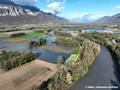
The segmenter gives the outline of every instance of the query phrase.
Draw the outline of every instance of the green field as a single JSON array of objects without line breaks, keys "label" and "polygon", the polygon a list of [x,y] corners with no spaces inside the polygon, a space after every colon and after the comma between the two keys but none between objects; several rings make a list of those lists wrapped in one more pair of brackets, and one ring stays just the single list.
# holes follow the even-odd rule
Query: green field
[{"label": "green field", "polygon": [[44,35],[44,33],[36,33],[32,32],[34,33],[28,33],[24,36],[20,38],[26,38],[35,37],[39,37]]},{"label": "green field", "polygon": [[6,34],[1,34],[0,32],[0,36],[4,36]]}]

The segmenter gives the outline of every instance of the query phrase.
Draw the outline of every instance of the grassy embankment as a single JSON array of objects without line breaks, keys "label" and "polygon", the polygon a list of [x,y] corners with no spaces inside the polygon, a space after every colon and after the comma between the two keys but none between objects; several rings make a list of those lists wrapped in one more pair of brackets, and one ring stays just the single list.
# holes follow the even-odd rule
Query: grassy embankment
[{"label": "grassy embankment", "polygon": [[[76,81],[81,77],[85,75],[88,71],[88,67],[93,63],[95,59],[98,55],[100,52],[100,46],[90,41],[83,39],[85,40],[81,40],[80,36],[78,39],[75,40],[77,40],[81,43],[78,44],[82,43],[81,47],[78,46],[80,45],[76,45],[77,47],[78,48],[74,49],[72,53],[73,53],[71,57],[67,60],[69,61],[65,61],[67,62],[63,64],[65,65],[62,65],[60,70],[51,78],[46,82],[45,82],[41,85],[40,90],[44,90],[46,88],[48,90],[66,90]],[[71,41],[67,39],[65,39],[68,41]],[[76,56],[78,56],[77,60],[76,57]],[[78,49],[79,47],[79,51]]]}]

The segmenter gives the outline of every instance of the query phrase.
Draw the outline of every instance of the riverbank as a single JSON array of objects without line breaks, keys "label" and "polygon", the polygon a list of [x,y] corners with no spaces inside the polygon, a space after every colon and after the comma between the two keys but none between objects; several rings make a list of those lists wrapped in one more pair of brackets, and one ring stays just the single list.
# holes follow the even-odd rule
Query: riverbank
[{"label": "riverbank", "polygon": [[100,44],[105,47],[108,48],[109,51],[111,52],[112,56],[116,58],[115,62],[117,63],[119,69],[120,67],[120,62],[119,64],[120,60],[120,34],[116,34],[106,33],[92,32],[91,33],[81,34],[79,34],[80,36],[95,42]]},{"label": "riverbank", "polygon": [[[96,87],[98,86],[104,86],[106,87],[100,89],[103,90],[119,90],[119,81],[120,79],[118,71],[117,66],[114,64],[113,59],[110,53],[107,48],[106,48],[102,46],[101,45],[101,49],[100,53],[96,59],[96,60],[93,65],[89,68],[89,72],[83,77],[78,80],[70,89],[71,90],[91,90],[90,86],[94,88],[96,90],[101,90]],[[109,87],[113,87],[111,88],[105,88],[109,86]]]},{"label": "riverbank", "polygon": [[[111,75],[116,76],[117,80],[116,78],[116,81],[112,81],[113,87],[115,85],[119,86],[120,82],[119,76],[120,78],[120,72],[119,74],[120,70],[120,34],[109,34],[111,33],[107,34],[105,33],[91,32],[93,33],[80,34],[80,36],[83,36],[85,38],[100,44],[105,47],[109,50],[109,53],[111,53],[111,56],[114,64],[112,65],[111,63],[111,67],[115,69],[114,72],[115,73]],[[106,68],[108,64],[109,63],[106,63]],[[114,90],[118,90],[120,89],[116,89]],[[107,56],[106,54],[105,58]],[[108,72],[107,69],[106,72]],[[114,71],[109,71],[112,72]],[[111,68],[110,70],[112,70]]]}]

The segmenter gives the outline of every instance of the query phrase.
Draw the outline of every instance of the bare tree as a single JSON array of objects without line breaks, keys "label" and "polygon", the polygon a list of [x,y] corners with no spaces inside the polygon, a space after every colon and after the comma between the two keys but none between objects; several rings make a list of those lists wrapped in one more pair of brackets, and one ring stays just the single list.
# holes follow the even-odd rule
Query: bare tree
[{"label": "bare tree", "polygon": [[63,62],[63,57],[62,56],[58,56],[57,63],[57,64],[61,65]]}]

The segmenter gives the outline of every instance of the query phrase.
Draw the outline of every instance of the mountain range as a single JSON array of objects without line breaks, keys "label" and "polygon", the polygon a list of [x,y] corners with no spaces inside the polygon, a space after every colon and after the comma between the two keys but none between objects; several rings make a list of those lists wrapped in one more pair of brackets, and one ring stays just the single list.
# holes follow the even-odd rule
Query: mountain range
[{"label": "mountain range", "polygon": [[120,13],[117,14],[112,16],[105,16],[93,22],[98,23],[107,23],[110,24],[108,23],[112,24],[116,23],[120,23]]},{"label": "mountain range", "polygon": [[3,24],[51,24],[56,23],[54,24],[61,23],[67,23],[68,21],[67,19],[59,17],[50,13],[46,13],[42,11],[38,8],[35,6],[29,6],[27,5],[25,6],[17,4],[10,0],[0,0],[0,23]]}]

